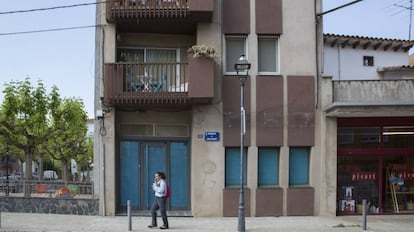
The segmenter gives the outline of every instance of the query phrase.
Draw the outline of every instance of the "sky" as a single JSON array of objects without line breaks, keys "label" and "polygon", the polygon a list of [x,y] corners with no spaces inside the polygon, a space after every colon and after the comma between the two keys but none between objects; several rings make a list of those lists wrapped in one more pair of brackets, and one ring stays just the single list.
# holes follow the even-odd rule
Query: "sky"
[{"label": "sky", "polygon": [[[323,19],[324,33],[330,33],[335,34],[361,36],[409,40],[410,18],[410,0],[364,0],[324,15]],[[354,2],[354,0],[323,0],[323,8],[324,12],[343,5],[347,3]],[[412,34],[411,39],[414,38]]]},{"label": "sky", "polygon": [[[50,31],[49,32],[6,35],[6,33],[56,29],[61,28],[90,26],[95,24],[95,5],[75,7],[60,9],[11,14],[3,12],[53,7],[97,2],[94,0],[15,0],[0,4],[0,104],[3,100],[4,83],[15,81],[21,81],[28,77],[36,87],[40,79],[45,85],[49,94],[51,86],[57,86],[62,98],[78,98],[83,100],[86,112],[90,118],[94,118],[94,59],[95,27],[72,30]],[[409,39],[410,13],[410,0],[364,0],[352,5],[324,15],[324,33],[387,38],[392,39]],[[323,0],[324,12],[355,0]]]},{"label": "sky", "polygon": [[[81,29],[11,35],[0,35],[0,104],[4,98],[3,92],[5,83],[24,80],[28,77],[32,81],[32,85],[37,87],[38,80],[43,81],[48,93],[53,85],[57,86],[62,98],[75,98],[82,99],[89,117],[94,118],[94,59],[95,27]],[[60,9],[11,14],[0,14],[0,34],[62,28],[88,26],[95,25],[95,5],[84,6]],[[95,2],[95,0],[14,0],[0,3],[0,12],[35,9]]]}]

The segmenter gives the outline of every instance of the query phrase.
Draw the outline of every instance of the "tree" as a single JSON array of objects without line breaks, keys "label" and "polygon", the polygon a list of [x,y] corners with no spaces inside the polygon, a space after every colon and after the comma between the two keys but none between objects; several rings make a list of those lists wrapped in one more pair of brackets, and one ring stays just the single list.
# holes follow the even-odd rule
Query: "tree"
[{"label": "tree", "polygon": [[86,135],[87,129],[87,115],[84,109],[84,106],[82,100],[71,98],[69,99],[64,99],[61,103],[51,114],[51,126],[53,129],[53,133],[49,140],[46,144],[43,144],[43,149],[56,160],[60,160],[62,164],[62,179],[67,183],[69,177],[68,173],[71,162],[71,160],[83,155],[88,151]]},{"label": "tree", "polygon": [[90,170],[93,163],[93,137],[88,137],[86,143],[87,149],[85,154],[77,156],[76,159],[75,159],[78,164],[79,169],[83,175],[84,172],[85,174],[86,172],[86,177],[89,181],[90,176],[89,175]]},{"label": "tree", "polygon": [[[0,110],[0,127],[1,133],[4,137],[7,143],[24,151],[26,164],[25,171],[25,177],[28,181],[32,176],[32,159],[38,145],[46,142],[52,132],[48,124],[48,115],[58,104],[57,99],[52,97],[48,98],[43,82],[39,80],[36,88],[32,87],[28,77],[25,81],[11,82],[5,84],[4,95],[4,100]],[[30,188],[25,185],[25,196],[30,195]],[[57,87],[53,86],[51,91],[57,93]]]}]

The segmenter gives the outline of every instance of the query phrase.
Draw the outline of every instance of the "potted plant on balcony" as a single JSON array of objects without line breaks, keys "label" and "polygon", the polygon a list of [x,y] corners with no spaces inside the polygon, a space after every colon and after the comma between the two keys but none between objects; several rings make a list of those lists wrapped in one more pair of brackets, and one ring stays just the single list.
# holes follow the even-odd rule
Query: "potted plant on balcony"
[{"label": "potted plant on balcony", "polygon": [[189,87],[188,94],[190,98],[212,98],[214,95],[214,76],[215,58],[217,57],[217,53],[215,49],[206,45],[192,45],[187,51],[188,55],[189,73]]},{"label": "potted plant on balcony", "polygon": [[202,44],[203,45],[194,45],[187,50],[187,53],[192,54],[193,58],[204,57],[214,59],[217,57],[217,53],[215,49],[212,47],[207,46]]}]

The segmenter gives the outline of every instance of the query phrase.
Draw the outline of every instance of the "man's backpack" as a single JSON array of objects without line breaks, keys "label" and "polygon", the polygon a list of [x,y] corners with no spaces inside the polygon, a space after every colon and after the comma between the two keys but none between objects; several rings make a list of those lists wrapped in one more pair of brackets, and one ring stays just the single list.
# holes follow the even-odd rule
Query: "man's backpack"
[{"label": "man's backpack", "polygon": [[168,198],[170,198],[170,189],[169,185],[166,185],[166,193],[165,197]]}]

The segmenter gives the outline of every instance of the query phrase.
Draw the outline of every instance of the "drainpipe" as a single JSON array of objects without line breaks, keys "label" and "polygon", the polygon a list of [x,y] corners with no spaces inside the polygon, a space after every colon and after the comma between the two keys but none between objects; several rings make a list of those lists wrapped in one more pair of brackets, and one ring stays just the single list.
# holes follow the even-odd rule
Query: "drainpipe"
[{"label": "drainpipe", "polygon": [[338,60],[337,58],[338,62],[338,80],[341,80],[341,46],[339,42],[338,44],[338,48],[337,52],[338,50],[337,54],[338,58],[337,56]]},{"label": "drainpipe", "polygon": [[[319,0],[315,0],[314,3],[315,24],[315,46],[316,66],[316,89],[315,104],[315,108],[317,109],[319,105],[319,87],[321,75],[320,70],[321,70],[320,65],[320,61],[319,59],[323,60],[323,52],[319,53],[320,47],[319,41],[320,41],[319,35],[320,31],[323,39],[323,30],[321,31],[320,29],[322,25],[322,16],[319,16],[317,12],[318,12],[317,5]],[[322,1],[320,7],[322,8]]]},{"label": "drainpipe", "polygon": [[103,190],[102,192],[103,208],[103,216],[106,216],[106,194],[105,177],[105,144],[103,144],[102,161],[102,181],[101,185]]}]

